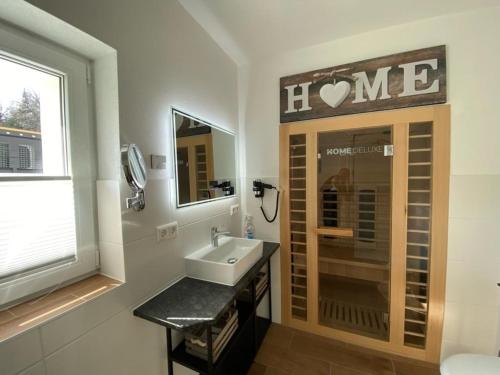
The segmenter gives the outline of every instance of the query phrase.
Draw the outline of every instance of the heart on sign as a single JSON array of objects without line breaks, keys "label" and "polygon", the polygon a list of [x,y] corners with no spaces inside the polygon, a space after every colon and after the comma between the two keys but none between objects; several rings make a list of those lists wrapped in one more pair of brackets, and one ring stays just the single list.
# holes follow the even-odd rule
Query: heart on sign
[{"label": "heart on sign", "polygon": [[331,107],[334,108],[338,107],[347,97],[350,93],[351,89],[351,85],[345,81],[341,81],[335,84],[326,84],[321,87],[319,94],[322,100]]}]

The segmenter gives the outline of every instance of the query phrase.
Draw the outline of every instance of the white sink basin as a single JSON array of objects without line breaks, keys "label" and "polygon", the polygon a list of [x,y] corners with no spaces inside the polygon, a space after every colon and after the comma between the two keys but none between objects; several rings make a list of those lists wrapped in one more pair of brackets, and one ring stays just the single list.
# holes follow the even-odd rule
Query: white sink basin
[{"label": "white sink basin", "polygon": [[210,245],[199,250],[185,257],[187,274],[190,277],[203,280],[227,285],[234,286],[239,280],[263,255],[263,240],[237,238],[235,237],[219,237],[219,245],[217,248]]}]

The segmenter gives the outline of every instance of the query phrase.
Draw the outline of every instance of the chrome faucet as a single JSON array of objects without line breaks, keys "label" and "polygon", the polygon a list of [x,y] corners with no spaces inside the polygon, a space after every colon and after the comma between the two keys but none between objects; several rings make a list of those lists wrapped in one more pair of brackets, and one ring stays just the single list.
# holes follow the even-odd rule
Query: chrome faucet
[{"label": "chrome faucet", "polygon": [[228,235],[231,233],[228,231],[218,231],[218,228],[216,227],[212,227],[211,230],[211,242],[213,247],[218,247],[218,241],[219,237],[224,235]]}]

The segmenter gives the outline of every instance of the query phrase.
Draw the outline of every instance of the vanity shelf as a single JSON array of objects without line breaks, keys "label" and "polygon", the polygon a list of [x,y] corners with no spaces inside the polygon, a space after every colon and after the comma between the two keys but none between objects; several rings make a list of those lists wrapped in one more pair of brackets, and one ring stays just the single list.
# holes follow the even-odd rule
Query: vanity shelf
[{"label": "vanity shelf", "polygon": [[[254,346],[250,344],[253,342],[254,322],[251,314],[241,320],[243,324],[239,326],[237,330],[231,338],[219,357],[214,363],[211,371],[209,367],[208,361],[192,355],[187,352],[185,340],[173,350],[171,355],[172,361],[178,363],[195,371],[201,374],[229,374],[228,369],[232,369],[234,374],[240,373],[241,374],[247,371],[246,367],[241,368],[238,366],[245,365],[253,361]],[[246,358],[241,352],[247,352]],[[235,351],[240,352],[236,357]],[[235,372],[237,367],[240,372]]]},{"label": "vanity shelf", "polygon": [[[208,361],[200,358],[189,353],[187,349],[185,339],[172,352],[172,360],[201,374],[205,374],[218,373],[223,374],[219,368],[226,368],[230,362],[232,362],[231,354],[235,348],[241,347],[245,342],[252,341],[251,333],[252,319],[252,307],[250,304],[240,303],[238,307],[238,327],[236,331],[232,336],[227,344],[220,354],[217,360],[214,361],[214,372],[210,372],[209,368]],[[252,348],[248,351],[252,353]]]},{"label": "vanity shelf", "polygon": [[[256,263],[238,282],[235,286],[228,286],[186,277],[180,280],[136,309],[133,314],[166,327],[168,362],[168,374],[173,374],[173,361],[201,374],[241,375],[248,371],[272,321],[270,285],[271,275],[270,258],[279,247],[277,243],[264,242],[263,255]],[[234,304],[238,315],[238,327],[218,355],[217,360],[213,360],[215,351],[212,330],[219,320]],[[172,342],[172,329],[183,333],[192,332],[194,328],[200,330],[206,329],[208,359],[204,360],[188,352],[185,340],[174,348]],[[258,317],[256,312],[257,307],[267,294],[268,298],[269,310],[269,318]]]}]

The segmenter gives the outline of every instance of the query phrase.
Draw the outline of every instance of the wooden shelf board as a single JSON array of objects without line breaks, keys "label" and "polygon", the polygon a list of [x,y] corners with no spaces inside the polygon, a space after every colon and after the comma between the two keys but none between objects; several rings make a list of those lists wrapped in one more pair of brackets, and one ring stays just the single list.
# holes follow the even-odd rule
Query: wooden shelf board
[{"label": "wooden shelf board", "polygon": [[316,233],[319,235],[331,235],[339,237],[353,237],[353,229],[351,228],[342,228],[324,227],[320,227],[316,229]]}]

